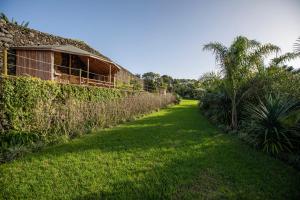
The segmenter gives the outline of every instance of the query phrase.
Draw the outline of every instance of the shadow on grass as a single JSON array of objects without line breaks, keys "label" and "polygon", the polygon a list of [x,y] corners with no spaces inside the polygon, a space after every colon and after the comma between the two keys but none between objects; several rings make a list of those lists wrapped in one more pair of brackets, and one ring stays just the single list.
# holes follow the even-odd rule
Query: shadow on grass
[{"label": "shadow on grass", "polygon": [[[92,170],[92,181],[95,185],[90,182],[83,183],[82,191],[74,190],[67,187],[61,189],[61,191],[68,189],[74,192],[68,196],[77,199],[166,199],[297,199],[300,191],[296,189],[300,183],[300,174],[284,164],[261,153],[257,152],[242,144],[236,139],[227,135],[220,134],[206,119],[199,114],[196,105],[184,104],[163,110],[133,122],[127,123],[114,128],[100,131],[96,133],[84,136],[67,144],[57,145],[24,158],[29,164],[32,157],[35,163],[41,163],[48,160],[57,161],[62,171],[71,169],[68,164],[68,154],[76,157],[79,161],[78,169],[71,172],[72,177],[77,173],[81,177],[68,184],[78,184],[77,180],[85,180],[85,176],[80,174],[84,170]],[[102,173],[100,178],[98,170],[93,170],[96,166],[107,169],[111,167],[112,171]],[[106,155],[95,162],[91,156]],[[123,160],[121,165],[115,166],[119,160]],[[34,179],[40,179],[37,175]],[[109,165],[105,166],[106,161]]]},{"label": "shadow on grass", "polygon": [[[57,145],[44,150],[40,156],[44,157],[46,154],[58,156],[67,153],[74,153],[78,152],[98,149],[104,152],[120,151],[125,151],[137,149],[145,150],[151,148],[169,147],[174,145],[174,141],[177,141],[177,144],[184,143],[192,143],[190,144],[199,143],[199,138],[205,138],[217,133],[217,130],[212,127],[205,119],[201,117],[195,121],[194,119],[200,117],[196,109],[195,111],[195,106],[188,105],[186,106],[178,106],[171,108],[164,109],[159,115],[150,116],[109,129],[98,131],[92,134],[86,135],[71,142],[66,144]],[[32,155],[36,157],[40,155]]]},{"label": "shadow on grass", "polygon": [[[207,144],[198,146],[194,146],[193,150],[199,152],[188,154],[184,157],[177,157],[164,165],[160,167],[156,166],[146,173],[143,179],[123,180],[118,180],[114,181],[109,185],[109,189],[78,196],[74,200],[95,199],[250,199],[299,199],[300,193],[297,186],[300,184],[299,173],[292,175],[292,168],[287,168],[283,172],[285,166],[277,163],[261,154],[254,152],[247,154],[248,148],[242,149],[236,149],[240,145],[235,145],[234,142],[223,140],[217,144],[212,141],[222,136],[216,135],[213,138],[206,140]],[[179,146],[178,153],[187,149]],[[132,174],[139,174],[139,171],[133,171]]]}]

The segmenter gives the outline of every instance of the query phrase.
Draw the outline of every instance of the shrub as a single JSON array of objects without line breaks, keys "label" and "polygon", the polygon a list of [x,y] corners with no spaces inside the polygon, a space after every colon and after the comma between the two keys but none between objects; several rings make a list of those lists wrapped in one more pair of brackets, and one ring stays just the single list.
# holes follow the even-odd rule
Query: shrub
[{"label": "shrub", "polygon": [[283,96],[296,98],[300,100],[300,72],[295,70],[291,70],[291,72],[288,68],[282,67],[269,67],[271,68],[267,68],[266,72],[263,78],[265,79],[265,90],[270,91],[275,91]]},{"label": "shrub", "polygon": [[181,102],[181,98],[180,95],[179,95],[175,93],[174,94],[176,100],[175,101],[176,104],[179,104]]},{"label": "shrub", "polygon": [[217,92],[208,92],[204,94],[200,101],[200,107],[203,113],[211,120],[216,123],[222,124],[225,125],[229,125],[230,123],[231,110],[230,108],[231,102],[225,91],[221,91]]},{"label": "shrub", "polygon": [[0,126],[0,157],[13,157],[11,156],[3,156],[4,154],[17,155],[21,153],[11,153],[23,148],[25,146],[36,146],[37,143],[42,142],[45,144],[60,142],[86,132],[95,128],[102,128],[112,126],[122,122],[134,119],[134,117],[142,115],[166,106],[171,103],[176,103],[176,98],[172,94],[162,95],[139,92],[128,94],[119,90],[102,88],[59,84],[52,82],[29,78],[20,77],[18,78],[5,78],[1,80],[0,115],[1,113]]},{"label": "shrub", "polygon": [[66,135],[69,137],[86,132],[88,130],[95,128],[103,128],[115,125],[119,123],[134,119],[136,117],[166,106],[171,103],[175,102],[175,98],[172,94],[162,95],[145,93],[142,93],[131,96],[118,99],[113,99],[95,103],[96,102],[80,101],[73,99],[67,100],[69,101],[65,103],[48,104],[48,102],[41,102],[35,110],[33,124],[34,129],[30,131],[42,133],[45,135],[52,135],[56,133],[55,135]]},{"label": "shrub", "polygon": [[37,105],[41,102],[48,102],[48,104],[55,104],[58,102],[64,104],[70,99],[75,99],[82,101],[99,102],[108,99],[112,99],[119,98],[125,95],[121,91],[112,89],[82,86],[59,84],[49,81],[42,81],[36,78],[20,77],[8,78],[0,79],[0,95],[0,107],[1,115],[0,124],[0,129],[7,130],[24,131],[32,128],[33,112]]},{"label": "shrub", "polygon": [[131,87],[132,85],[132,90],[137,91],[141,91],[143,87],[142,83],[136,79],[131,79],[130,82]]},{"label": "shrub", "polygon": [[260,100],[258,105],[250,104],[246,107],[248,117],[244,119],[245,125],[245,129],[247,136],[248,141],[257,146],[263,149],[263,151],[269,152],[273,154],[276,154],[283,151],[290,151],[295,148],[295,146],[300,144],[299,141],[300,137],[299,133],[300,115],[300,102],[295,100],[289,99],[284,99],[278,96],[268,95],[263,102]]}]

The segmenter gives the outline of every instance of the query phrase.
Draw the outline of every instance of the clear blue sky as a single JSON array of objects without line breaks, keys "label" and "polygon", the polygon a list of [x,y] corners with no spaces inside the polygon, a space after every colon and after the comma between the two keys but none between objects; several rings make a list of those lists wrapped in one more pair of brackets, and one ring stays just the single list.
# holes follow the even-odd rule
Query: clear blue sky
[{"label": "clear blue sky", "polygon": [[[213,41],[219,41],[227,45],[238,35],[243,35],[262,42],[271,42],[281,47],[283,52],[292,51],[294,42],[300,35],[300,0],[202,0],[106,0],[100,1],[84,0],[50,0],[46,1],[40,0],[0,0],[0,10],[10,17],[14,17],[18,21],[30,21],[31,28],[61,36],[83,40],[105,55],[111,58],[134,73],[141,73],[152,71],[162,74],[168,74],[177,78],[198,78],[202,73],[217,70],[214,59],[211,53],[202,51],[203,44]],[[296,67],[300,68],[300,59],[290,63]]]}]

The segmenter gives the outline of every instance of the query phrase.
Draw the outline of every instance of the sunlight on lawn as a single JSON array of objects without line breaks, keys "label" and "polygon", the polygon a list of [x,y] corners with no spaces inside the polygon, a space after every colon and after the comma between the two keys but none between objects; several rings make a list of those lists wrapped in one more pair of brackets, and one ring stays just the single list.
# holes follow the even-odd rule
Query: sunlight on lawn
[{"label": "sunlight on lawn", "polygon": [[299,191],[295,190],[300,178],[300,174],[286,165],[248,147],[235,138],[222,134],[205,120],[199,113],[196,101],[183,101],[181,104],[149,115],[135,121],[120,125],[114,128],[102,130],[76,139],[66,144],[52,146],[40,152],[29,155],[23,158],[0,166],[1,171],[3,175],[0,179],[2,186],[0,192],[1,198],[10,199],[22,198],[39,199],[63,198],[70,199],[94,199],[98,198],[117,199],[168,199],[172,198],[179,199],[207,198],[212,199],[258,197],[262,199],[280,199],[297,195]]}]

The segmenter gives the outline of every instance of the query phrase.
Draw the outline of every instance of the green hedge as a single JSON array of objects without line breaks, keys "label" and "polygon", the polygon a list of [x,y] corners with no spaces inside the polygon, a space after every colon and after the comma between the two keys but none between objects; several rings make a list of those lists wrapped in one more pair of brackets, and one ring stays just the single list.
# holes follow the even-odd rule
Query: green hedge
[{"label": "green hedge", "polygon": [[101,88],[84,86],[61,84],[50,81],[43,81],[39,79],[26,77],[7,77],[0,79],[0,163],[13,159],[23,154],[23,152],[30,151],[51,143],[63,142],[78,135],[84,134],[93,129],[109,127],[125,121],[131,120],[138,116],[142,115],[166,106],[177,101],[172,94],[162,95],[143,92],[125,92],[115,89]]},{"label": "green hedge", "polygon": [[21,77],[9,77],[5,78],[1,78],[0,82],[1,86],[0,107],[1,114],[0,127],[2,132],[7,130],[24,131],[24,125],[28,125],[32,119],[33,110],[37,105],[38,103],[46,101],[52,103],[58,102],[63,103],[71,99],[82,101],[97,102],[110,99],[119,98],[125,95],[121,91],[113,89],[82,86],[64,84],[60,84],[52,81],[44,81],[35,78]]}]

